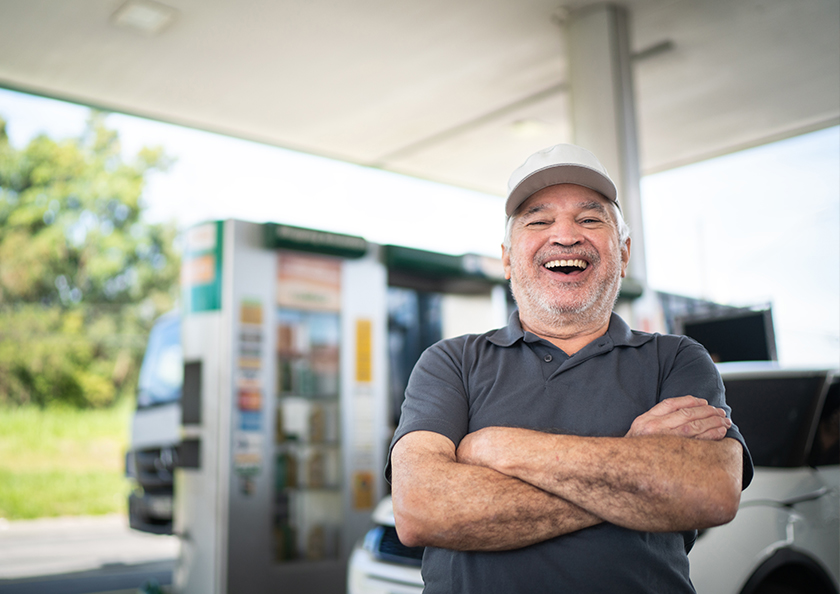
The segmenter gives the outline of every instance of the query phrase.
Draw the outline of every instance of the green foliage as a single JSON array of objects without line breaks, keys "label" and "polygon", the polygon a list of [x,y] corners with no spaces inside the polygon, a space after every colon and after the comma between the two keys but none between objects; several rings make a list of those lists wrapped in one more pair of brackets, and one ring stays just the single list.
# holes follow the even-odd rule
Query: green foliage
[{"label": "green foliage", "polygon": [[129,400],[125,400],[117,406],[106,409],[83,411],[64,406],[51,406],[44,409],[34,406],[0,407],[0,517],[12,520],[65,515],[86,515],[110,513],[125,513],[129,484],[124,475],[124,453],[127,447],[129,418],[132,410]]},{"label": "green foliage", "polygon": [[0,309],[0,400],[10,403],[31,403],[41,406],[61,402],[78,407],[96,407],[110,405],[121,391],[132,388],[136,383],[148,328],[128,305],[118,309],[77,306],[72,308],[21,304],[16,306]]},{"label": "green foliage", "polygon": [[114,472],[96,472],[69,473],[61,470],[10,473],[0,469],[0,516],[10,520],[33,519],[44,517],[89,515],[98,515],[112,513],[126,513],[129,488],[125,478]]},{"label": "green foliage", "polygon": [[32,403],[44,406],[56,400],[80,407],[106,406],[135,383],[145,339],[153,319],[174,305],[180,261],[174,247],[177,230],[171,225],[151,225],[142,221],[142,194],[147,173],[166,170],[170,162],[160,149],[143,149],[130,164],[122,159],[118,134],[105,126],[105,113],[93,112],[80,138],[58,141],[40,135],[20,151],[9,144],[4,122],[0,118],[0,403]]}]

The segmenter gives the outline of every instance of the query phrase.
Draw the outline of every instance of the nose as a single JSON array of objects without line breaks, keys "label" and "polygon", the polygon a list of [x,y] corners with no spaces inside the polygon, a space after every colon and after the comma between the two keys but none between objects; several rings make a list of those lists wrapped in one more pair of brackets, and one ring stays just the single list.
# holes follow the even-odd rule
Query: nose
[{"label": "nose", "polygon": [[557,220],[552,226],[551,242],[558,246],[567,247],[571,247],[582,243],[583,239],[579,226],[573,221]]}]

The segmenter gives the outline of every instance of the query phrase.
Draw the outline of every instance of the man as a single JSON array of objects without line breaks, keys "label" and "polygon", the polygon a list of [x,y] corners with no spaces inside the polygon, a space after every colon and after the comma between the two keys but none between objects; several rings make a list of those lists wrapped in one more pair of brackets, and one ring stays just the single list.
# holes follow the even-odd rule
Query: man
[{"label": "man", "polygon": [[752,478],[752,465],[742,437],[729,419],[720,378],[707,352],[690,338],[633,332],[612,310],[629,261],[631,242],[618,205],[615,185],[593,154],[574,145],[558,145],[532,155],[511,177],[506,212],[508,219],[501,259],[518,307],[505,329],[443,341],[426,350],[412,373],[389,460],[396,526],[400,539],[409,546],[427,546],[422,568],[426,594],[597,592],[615,594],[692,592],[686,555],[699,529],[729,522],[737,511],[741,490]]}]

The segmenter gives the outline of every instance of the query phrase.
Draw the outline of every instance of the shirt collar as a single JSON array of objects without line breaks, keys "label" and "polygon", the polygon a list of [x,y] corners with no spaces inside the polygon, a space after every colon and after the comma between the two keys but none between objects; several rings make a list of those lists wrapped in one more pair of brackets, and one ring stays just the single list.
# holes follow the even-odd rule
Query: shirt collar
[{"label": "shirt collar", "polygon": [[[653,334],[632,330],[622,318],[613,312],[607,332],[598,342],[604,343],[604,337],[613,346],[623,346],[638,347],[653,339]],[[518,309],[512,313],[506,326],[493,332],[488,336],[488,340],[492,343],[502,347],[510,347],[521,339],[529,343],[531,334],[526,335],[521,326]],[[606,346],[605,343],[598,346]]]},{"label": "shirt collar", "polygon": [[654,338],[654,334],[633,330],[629,326],[621,317],[612,312],[610,323],[607,334],[615,346],[623,346],[638,347],[648,342]]},{"label": "shirt collar", "polygon": [[516,343],[520,339],[524,338],[524,333],[521,327],[518,308],[510,316],[506,326],[492,332],[488,335],[488,340],[492,343],[502,347],[509,347]]}]

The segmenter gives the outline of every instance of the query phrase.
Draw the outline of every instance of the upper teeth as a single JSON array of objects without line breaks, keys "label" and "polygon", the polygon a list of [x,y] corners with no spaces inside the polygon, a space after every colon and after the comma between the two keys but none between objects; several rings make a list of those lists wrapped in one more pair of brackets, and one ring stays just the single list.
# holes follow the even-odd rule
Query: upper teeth
[{"label": "upper teeth", "polygon": [[566,267],[577,267],[583,269],[587,268],[587,262],[579,259],[575,259],[573,260],[557,260],[551,261],[545,264],[545,268]]}]

